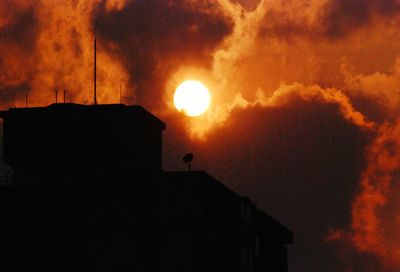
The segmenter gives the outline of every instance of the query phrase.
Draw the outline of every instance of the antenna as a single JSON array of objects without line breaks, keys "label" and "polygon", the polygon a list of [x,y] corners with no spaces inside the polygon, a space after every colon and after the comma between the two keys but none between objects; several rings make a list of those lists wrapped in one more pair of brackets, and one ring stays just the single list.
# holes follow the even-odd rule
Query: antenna
[{"label": "antenna", "polygon": [[97,59],[97,43],[96,39],[97,31],[97,20],[95,20],[94,31],[94,97],[93,101],[94,105],[96,105],[98,104],[97,99],[96,77]]},{"label": "antenna", "polygon": [[55,92],[55,102],[57,105],[58,101],[58,90],[56,87]]},{"label": "antenna", "polygon": [[122,87],[120,82],[120,90],[119,88],[120,94],[119,92],[120,98],[120,104],[122,104]]},{"label": "antenna", "polygon": [[64,88],[63,93],[63,102],[65,105],[66,101],[66,91]]},{"label": "antenna", "polygon": [[26,102],[25,100],[26,104],[27,109],[29,106],[28,92],[27,90],[25,93],[25,98]]},{"label": "antenna", "polygon": [[195,156],[191,153],[188,153],[184,155],[182,159],[182,161],[188,165],[188,171],[191,171],[191,163],[194,157]]}]

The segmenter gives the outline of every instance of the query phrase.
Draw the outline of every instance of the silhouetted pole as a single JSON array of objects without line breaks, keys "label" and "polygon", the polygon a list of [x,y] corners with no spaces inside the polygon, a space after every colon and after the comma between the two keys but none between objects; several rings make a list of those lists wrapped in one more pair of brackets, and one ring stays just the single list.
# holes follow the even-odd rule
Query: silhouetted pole
[{"label": "silhouetted pole", "polygon": [[63,101],[65,105],[66,102],[66,91],[64,88],[63,93]]},{"label": "silhouetted pole", "polygon": [[120,104],[122,104],[122,87],[120,82],[120,90],[119,88],[120,94]]},{"label": "silhouetted pole", "polygon": [[94,105],[96,105],[98,104],[97,99],[96,77],[97,61],[97,43],[96,39],[97,31],[97,20],[95,20],[94,35],[94,100]]},{"label": "silhouetted pole", "polygon": [[58,101],[58,90],[56,87],[55,92],[55,102],[57,105]]},{"label": "silhouetted pole", "polygon": [[29,105],[28,92],[27,90],[25,93],[26,106],[28,109]]}]

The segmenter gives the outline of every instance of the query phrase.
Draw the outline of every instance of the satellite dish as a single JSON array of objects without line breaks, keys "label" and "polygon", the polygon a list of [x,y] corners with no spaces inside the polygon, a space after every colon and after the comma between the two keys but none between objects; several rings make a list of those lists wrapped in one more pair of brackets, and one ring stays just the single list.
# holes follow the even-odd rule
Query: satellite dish
[{"label": "satellite dish", "polygon": [[191,153],[188,153],[184,155],[182,159],[183,162],[188,165],[188,171],[191,171],[191,163],[194,157],[195,156]]}]

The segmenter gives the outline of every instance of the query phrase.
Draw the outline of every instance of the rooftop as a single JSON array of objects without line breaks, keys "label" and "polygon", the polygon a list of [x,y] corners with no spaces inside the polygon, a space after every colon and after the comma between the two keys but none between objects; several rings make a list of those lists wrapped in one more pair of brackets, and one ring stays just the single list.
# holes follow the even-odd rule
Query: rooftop
[{"label": "rooftop", "polygon": [[81,104],[69,103],[55,103],[45,107],[35,107],[15,108],[11,108],[5,111],[0,111],[0,118],[7,119],[5,118],[24,115],[25,116],[30,117],[34,114],[51,114],[53,115],[59,113],[76,113],[80,114],[89,113],[115,114],[121,112],[128,112],[132,113],[136,116],[141,120],[145,120],[154,124],[156,124],[161,128],[159,129],[165,130],[166,126],[165,123],[149,112],[142,107],[137,105],[113,104],[84,105]]}]

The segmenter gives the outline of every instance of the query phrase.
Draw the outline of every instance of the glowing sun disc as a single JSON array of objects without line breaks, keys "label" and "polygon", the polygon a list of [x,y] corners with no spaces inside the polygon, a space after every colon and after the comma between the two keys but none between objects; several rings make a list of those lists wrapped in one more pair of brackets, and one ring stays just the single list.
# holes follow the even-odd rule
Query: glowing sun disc
[{"label": "glowing sun disc", "polygon": [[189,116],[198,116],[204,113],[207,109],[210,103],[210,95],[209,91],[205,85],[198,81],[194,80],[187,80],[178,86],[175,92],[174,97],[174,104],[177,110],[183,112]]}]

